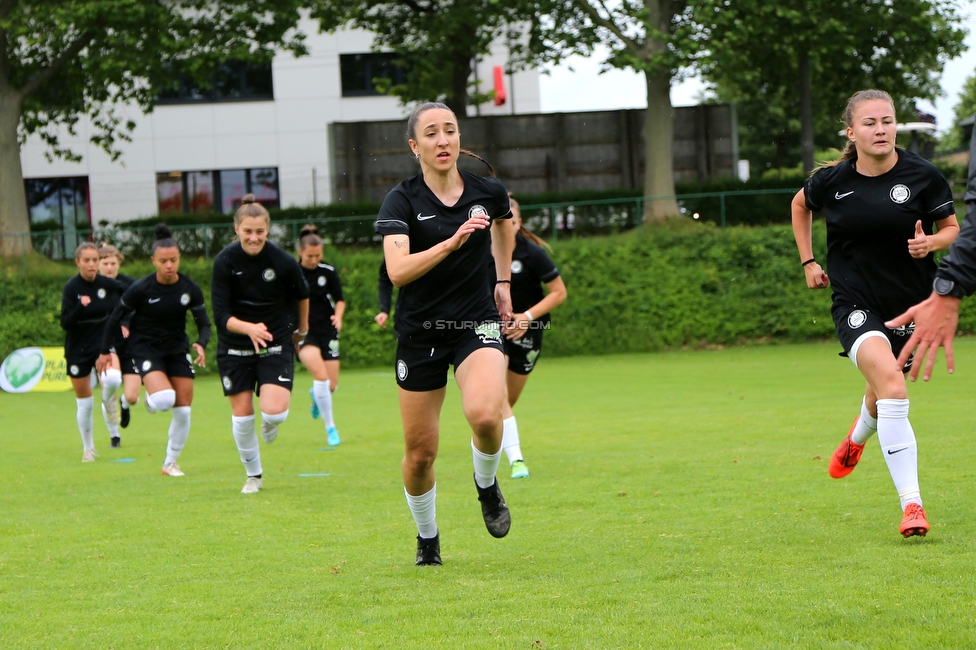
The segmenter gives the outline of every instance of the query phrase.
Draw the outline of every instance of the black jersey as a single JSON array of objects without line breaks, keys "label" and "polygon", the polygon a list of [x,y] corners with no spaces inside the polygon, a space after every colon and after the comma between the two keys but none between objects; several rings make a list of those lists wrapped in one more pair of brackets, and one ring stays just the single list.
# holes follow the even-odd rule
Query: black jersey
[{"label": "black jersey", "polygon": [[301,267],[302,273],[309,288],[309,335],[323,335],[334,330],[331,319],[335,312],[335,304],[344,300],[339,275],[333,266],[321,262],[313,269],[308,269]]},{"label": "black jersey", "polygon": [[106,354],[119,323],[128,318],[130,322],[130,335],[126,342],[126,352],[129,357],[151,358],[184,352],[189,349],[190,344],[186,334],[186,313],[191,310],[198,332],[197,342],[205,348],[211,336],[211,326],[206,310],[202,289],[191,279],[180,272],[175,283],[167,285],[159,282],[154,272],[137,281],[125,291],[116,309],[111,315],[102,345],[102,353]]},{"label": "black jersey", "polygon": [[390,279],[384,258],[380,264],[378,282],[378,289],[379,311],[387,314],[391,313],[392,297],[394,286]]},{"label": "black jersey", "polygon": [[920,220],[925,234],[932,235],[934,222],[955,214],[950,187],[937,168],[914,153],[898,149],[898,160],[891,170],[877,177],[864,176],[855,170],[856,158],[844,161],[835,166],[820,169],[805,182],[804,189],[807,207],[813,211],[824,211],[827,224],[827,270],[833,289],[834,302],[865,307],[885,319],[893,318],[930,295],[936,266],[933,255],[920,259],[912,258],[908,250],[908,240],[914,238],[916,222]]},{"label": "black jersey", "polygon": [[[559,272],[545,250],[540,246],[517,234],[515,248],[512,255],[511,272],[511,294],[514,313],[523,313],[539,302],[545,297],[541,284],[550,282],[559,277]],[[546,323],[550,321],[549,313],[537,319],[541,322]]]},{"label": "black jersey", "polygon": [[226,329],[227,320],[232,316],[245,322],[263,323],[276,340],[290,340],[297,316],[294,302],[308,298],[309,292],[297,260],[274,244],[268,241],[258,254],[253,256],[246,253],[238,240],[223,249],[214,259],[212,286],[212,307],[220,345],[230,348],[251,349],[253,345],[248,336],[230,332]]},{"label": "black jersey", "polygon": [[[498,320],[487,271],[491,255],[491,241],[490,228],[473,232],[465,243],[422,276],[400,289],[396,311],[396,329],[399,340],[414,343],[425,343],[439,338],[437,322]],[[512,217],[506,188],[498,180],[461,171],[465,189],[455,205],[446,207],[427,186],[421,174],[402,182],[386,195],[375,224],[375,231],[382,235],[408,234],[411,254],[426,250],[452,237],[459,227],[473,215],[486,213],[492,220]]]},{"label": "black jersey", "polygon": [[[114,279],[97,274],[92,282],[85,281],[80,274],[70,279],[66,284],[63,291],[60,322],[66,333],[64,346],[66,358],[73,359],[82,359],[98,355],[106,324],[110,315],[118,303],[123,290],[122,285]],[[84,295],[91,299],[87,306],[83,306],[81,300]]]}]

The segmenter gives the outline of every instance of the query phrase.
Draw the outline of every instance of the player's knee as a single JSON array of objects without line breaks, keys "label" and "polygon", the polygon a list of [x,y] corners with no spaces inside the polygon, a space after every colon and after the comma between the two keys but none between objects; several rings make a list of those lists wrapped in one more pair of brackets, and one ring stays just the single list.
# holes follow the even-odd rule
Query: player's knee
[{"label": "player's knee", "polygon": [[435,450],[425,447],[409,449],[405,456],[405,463],[411,473],[415,476],[424,476],[431,470],[437,455]]},{"label": "player's knee", "polygon": [[176,397],[175,389],[164,389],[151,394],[147,394],[146,399],[152,409],[156,411],[165,411],[171,409],[175,405]]},{"label": "player's knee", "polygon": [[489,433],[494,431],[500,426],[501,420],[501,409],[500,405],[496,408],[492,405],[485,404],[465,409],[465,415],[472,429],[476,433]]}]

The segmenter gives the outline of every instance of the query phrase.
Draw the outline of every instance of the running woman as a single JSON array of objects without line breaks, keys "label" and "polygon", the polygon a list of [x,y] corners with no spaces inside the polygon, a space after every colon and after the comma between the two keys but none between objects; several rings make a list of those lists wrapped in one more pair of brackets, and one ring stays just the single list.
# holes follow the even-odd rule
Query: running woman
[{"label": "running woman", "polygon": [[[476,486],[485,524],[492,537],[504,537],[510,529],[511,517],[495,476],[501,455],[502,409],[505,397],[505,369],[501,322],[511,319],[510,270],[513,243],[508,194],[497,178],[485,178],[459,170],[456,163],[461,152],[457,117],[445,104],[431,102],[417,105],[407,123],[407,141],[421,168],[421,174],[402,182],[386,195],[374,228],[383,236],[386,265],[392,283],[400,289],[394,323],[397,337],[396,374],[405,445],[402,473],[407,503],[418,528],[416,565],[441,565],[439,535],[436,519],[436,484],[433,464],[438,452],[440,411],[445,397],[449,365],[453,364],[464,413],[473,433],[471,441]],[[497,278],[493,305],[488,266],[494,253]]]},{"label": "running woman", "polygon": [[[99,257],[97,248],[93,243],[85,242],[76,247],[75,262],[80,272],[67,282],[63,291],[60,320],[61,326],[66,332],[64,348],[69,377],[76,396],[76,419],[83,444],[82,462],[93,462],[97,456],[93,440],[93,399],[91,375],[97,359],[107,320],[117,303],[122,292],[122,285],[115,280],[98,274]],[[111,435],[118,436],[119,415],[116,395],[123,381],[119,368],[108,368],[98,376],[102,387],[101,399],[104,419]]]},{"label": "running woman", "polygon": [[338,385],[340,365],[339,334],[345,309],[340,279],[334,267],[322,262],[322,241],[315,226],[307,225],[301,230],[298,246],[301,270],[309,289],[309,333],[299,345],[298,357],[313,376],[313,385],[310,391],[312,402],[311,412],[313,419],[322,418],[326,429],[328,446],[338,446],[341,440],[334,423],[332,397]]},{"label": "running woman", "polygon": [[924,535],[929,531],[918,484],[916,437],[908,418],[909,404],[904,373],[910,371],[911,359],[902,368],[895,361],[913,331],[911,324],[891,330],[884,323],[927,297],[931,289],[936,268],[932,252],[947,249],[959,232],[950,187],[937,168],[915,154],[895,147],[896,129],[895,109],[890,95],[880,90],[866,90],[853,94],[844,113],[849,141],[840,162],[817,169],[792,201],[793,228],[808,288],[826,289],[830,279],[812,255],[812,211],[824,211],[827,223],[827,264],[833,279],[832,317],[844,352],[861,372],[867,382],[859,416],[829,462],[829,474],[838,479],[853,471],[868,440],[875,432],[900,500],[903,517],[899,531],[905,537]]},{"label": "running woman", "polygon": [[[211,327],[202,291],[193,280],[179,272],[180,250],[169,229],[164,223],[156,226],[151,259],[156,271],[135,282],[124,294],[109,320],[98,361],[99,368],[110,364],[110,346],[123,320],[130,320],[127,348],[133,365],[146,387],[146,406],[150,413],[172,410],[172,418],[168,432],[168,445],[161,473],[174,477],[185,476],[177,462],[189,435],[195,371],[192,363],[205,367],[205,348],[211,336]],[[186,313],[192,312],[198,335],[196,342],[190,345],[186,332]]]},{"label": "running woman", "polygon": [[[139,395],[141,388],[141,379],[137,371],[129,362],[131,358],[127,355],[125,345],[126,341],[125,333],[129,324],[126,319],[122,324],[122,328],[112,343],[112,353],[111,367],[121,371],[123,383],[123,391],[119,398],[120,414],[119,427],[124,428],[128,427],[131,417],[129,406],[138,403]],[[98,245],[99,263],[99,274],[117,280],[122,286],[123,290],[128,289],[137,279],[119,272],[124,257],[116,246],[103,242]],[[117,427],[111,439],[111,447],[121,447],[121,441]],[[126,396],[131,397],[131,403]]]},{"label": "running woman", "polygon": [[[543,332],[549,325],[551,311],[565,301],[567,294],[565,285],[547,251],[552,252],[547,243],[522,224],[519,203],[509,194],[515,242],[511,265],[511,294],[514,314],[513,325],[505,334],[504,346],[508,364],[506,377],[507,399],[503,406],[503,448],[511,466],[511,479],[529,478],[529,473],[521,450],[517,421],[512,409],[519,398],[542,350]],[[546,293],[541,289],[545,285]]]},{"label": "running woman", "polygon": [[[212,307],[218,334],[217,362],[225,396],[229,399],[232,412],[232,431],[247,477],[241,493],[254,494],[263,488],[263,475],[255,423],[253,397],[257,394],[262,417],[261,430],[265,442],[271,444],[276,438],[279,425],[287,419],[294,376],[295,343],[308,334],[308,289],[298,262],[289,254],[268,240],[271,216],[249,193],[234,216],[235,231],[239,239],[225,247],[214,259],[212,287]],[[297,315],[298,331],[294,327]]]}]

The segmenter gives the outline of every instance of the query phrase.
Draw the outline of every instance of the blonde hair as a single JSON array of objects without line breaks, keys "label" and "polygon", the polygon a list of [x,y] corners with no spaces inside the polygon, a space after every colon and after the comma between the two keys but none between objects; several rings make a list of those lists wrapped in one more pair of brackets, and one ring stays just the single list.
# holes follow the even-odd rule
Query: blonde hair
[{"label": "blonde hair", "polygon": [[[892,107],[894,114],[894,103],[892,97],[886,91],[875,89],[867,89],[856,92],[849,98],[844,115],[844,123],[849,128],[853,128],[853,118],[855,110],[860,103],[873,100],[883,100],[888,102]],[[825,167],[831,167],[856,157],[856,145],[852,140],[848,139],[841,157],[836,160],[827,162],[817,167],[812,171]]]},{"label": "blonde hair", "polygon": [[261,204],[256,202],[254,194],[246,194],[241,201],[241,205],[236,212],[234,218],[234,222],[235,226],[239,225],[245,218],[264,218],[269,225],[270,223],[270,216],[267,210]]},{"label": "blonde hair", "polygon": [[124,256],[115,245],[105,242],[100,242],[97,247],[97,251],[99,256],[99,260],[113,256],[117,258],[120,264],[125,260]]}]

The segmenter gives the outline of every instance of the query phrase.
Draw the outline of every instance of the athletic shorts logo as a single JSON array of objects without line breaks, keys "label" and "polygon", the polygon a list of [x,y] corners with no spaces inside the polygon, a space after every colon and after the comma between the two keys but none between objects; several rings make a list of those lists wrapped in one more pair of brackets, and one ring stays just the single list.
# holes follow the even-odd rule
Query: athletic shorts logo
[{"label": "athletic shorts logo", "polygon": [[511,263],[511,273],[516,274],[521,273],[523,269],[523,265],[521,261],[513,259]]},{"label": "athletic shorts logo", "polygon": [[181,295],[180,301],[181,305],[186,306],[190,303],[190,295],[187,293],[185,293]]},{"label": "athletic shorts logo", "polygon": [[479,205],[473,205],[469,210],[469,218],[476,216],[483,215],[488,216],[488,212],[483,206]]},{"label": "athletic shorts logo", "polygon": [[152,366],[152,362],[149,360],[144,360],[142,364],[142,368],[143,372],[145,372],[149,371]]},{"label": "athletic shorts logo", "polygon": [[398,360],[396,366],[397,377],[400,381],[404,381],[408,374],[408,370],[407,366],[403,360]]},{"label": "athletic shorts logo", "polygon": [[329,340],[328,347],[330,351],[334,356],[339,354],[339,340],[337,339]]},{"label": "athletic shorts logo", "polygon": [[230,378],[228,376],[224,376],[222,379],[222,383],[225,390],[230,390],[232,386],[232,382]]},{"label": "athletic shorts logo", "polygon": [[317,283],[320,287],[324,287],[326,284],[326,279],[324,276],[320,276],[317,281]]},{"label": "athletic shorts logo", "polygon": [[483,344],[500,342],[501,337],[499,324],[496,322],[487,322],[478,326],[475,330],[476,335],[480,337]]},{"label": "athletic shorts logo", "polygon": [[289,382],[293,381],[289,378],[279,375],[278,377],[278,381],[283,382]]},{"label": "athletic shorts logo", "polygon": [[99,299],[103,299],[106,297],[107,293],[105,289],[103,288],[99,288],[97,292],[97,295]]},{"label": "athletic shorts logo", "polygon": [[273,281],[276,277],[276,273],[272,268],[268,268],[263,272],[262,276],[265,281],[269,282]]},{"label": "athletic shorts logo", "polygon": [[890,191],[890,197],[892,201],[898,204],[902,204],[908,201],[911,196],[911,191],[905,184],[896,184]]},{"label": "athletic shorts logo", "polygon": [[76,375],[78,374],[80,369],[77,365],[71,365],[69,369],[71,375]]},{"label": "athletic shorts logo", "polygon": [[867,320],[867,317],[865,312],[861,310],[853,310],[848,317],[848,324],[851,329],[857,329],[864,325]]},{"label": "athletic shorts logo", "polygon": [[188,363],[192,365],[192,358],[190,354],[188,352],[186,355],[186,359]]},{"label": "athletic shorts logo", "polygon": [[526,360],[529,365],[534,365],[540,353],[540,350],[530,350],[526,355]]}]

